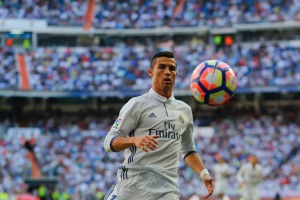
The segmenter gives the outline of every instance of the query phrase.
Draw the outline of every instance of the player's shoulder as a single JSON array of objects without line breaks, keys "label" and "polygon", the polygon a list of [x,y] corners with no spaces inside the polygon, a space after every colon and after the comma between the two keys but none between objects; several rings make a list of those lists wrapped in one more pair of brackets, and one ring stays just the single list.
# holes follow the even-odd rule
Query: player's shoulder
[{"label": "player's shoulder", "polygon": [[261,164],[256,164],[258,169],[262,170],[263,168]]},{"label": "player's shoulder", "polygon": [[223,166],[227,168],[230,168],[230,165],[227,163],[223,163]]},{"label": "player's shoulder", "polygon": [[134,97],[131,98],[130,101],[138,103],[141,103],[146,101],[150,99],[148,98],[152,98],[151,97],[148,93],[147,93]]},{"label": "player's shoulder", "polygon": [[[245,162],[244,167],[248,169],[253,169],[253,165],[250,163],[246,163]],[[255,167],[255,169],[262,169],[262,165],[258,164],[256,164]]]},{"label": "player's shoulder", "polygon": [[128,102],[125,104],[129,105],[136,104],[134,105],[138,104],[141,104],[148,100],[149,98],[149,96],[147,92],[146,94],[144,94],[130,98]]},{"label": "player's shoulder", "polygon": [[122,107],[120,111],[120,115],[126,112],[126,113],[129,112],[133,114],[133,113],[137,113],[136,114],[141,112],[141,110],[145,107],[146,103],[144,96],[145,95],[141,95],[139,96],[133,97],[128,100]]},{"label": "player's shoulder", "polygon": [[189,105],[185,102],[181,100],[175,99],[176,104],[185,108],[191,110],[191,106]]},{"label": "player's shoulder", "polygon": [[245,164],[244,162],[241,166],[241,169],[247,169],[251,168],[251,164],[247,162]]}]

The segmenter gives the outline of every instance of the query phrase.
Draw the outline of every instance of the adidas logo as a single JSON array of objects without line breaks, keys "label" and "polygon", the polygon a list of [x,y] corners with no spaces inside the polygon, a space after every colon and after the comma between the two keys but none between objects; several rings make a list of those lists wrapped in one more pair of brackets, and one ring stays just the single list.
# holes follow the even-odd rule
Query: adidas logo
[{"label": "adidas logo", "polygon": [[147,117],[152,118],[158,117],[153,113],[153,112]]}]

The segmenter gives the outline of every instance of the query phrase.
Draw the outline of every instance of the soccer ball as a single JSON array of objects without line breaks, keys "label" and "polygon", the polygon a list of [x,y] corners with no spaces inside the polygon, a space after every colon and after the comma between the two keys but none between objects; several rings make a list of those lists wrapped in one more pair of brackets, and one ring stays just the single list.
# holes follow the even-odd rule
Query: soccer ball
[{"label": "soccer ball", "polygon": [[203,62],[196,67],[193,72],[191,76],[191,80],[190,87],[192,93],[196,100],[202,103],[213,106],[219,106],[224,104],[230,100],[233,96],[236,90],[237,86],[237,78],[234,72],[228,64],[224,62],[217,60],[208,60]]}]

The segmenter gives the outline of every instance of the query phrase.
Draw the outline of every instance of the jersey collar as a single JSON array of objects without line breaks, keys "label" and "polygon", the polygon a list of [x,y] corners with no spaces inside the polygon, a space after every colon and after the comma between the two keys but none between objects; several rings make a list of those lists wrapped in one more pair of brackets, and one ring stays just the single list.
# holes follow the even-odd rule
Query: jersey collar
[{"label": "jersey collar", "polygon": [[151,88],[149,92],[149,94],[155,98],[156,99],[162,102],[167,102],[173,100],[175,100],[175,98],[172,92],[172,96],[168,99],[167,98],[160,95],[156,92],[152,89],[154,88]]}]

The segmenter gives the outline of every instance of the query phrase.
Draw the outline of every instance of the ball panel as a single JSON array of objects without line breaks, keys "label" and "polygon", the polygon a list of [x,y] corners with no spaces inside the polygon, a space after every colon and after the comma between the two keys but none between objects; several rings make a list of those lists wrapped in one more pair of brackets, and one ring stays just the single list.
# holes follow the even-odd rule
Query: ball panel
[{"label": "ball panel", "polygon": [[214,69],[218,61],[216,60],[208,60],[204,62],[206,63],[206,64],[213,67]]},{"label": "ball panel", "polygon": [[200,77],[200,82],[207,90],[211,90],[221,86],[222,84],[222,75],[221,71],[213,69],[214,68],[206,68],[203,72],[202,76],[201,74]]},{"label": "ball panel", "polygon": [[220,61],[217,65],[218,68],[226,70],[230,69],[230,67],[227,63],[221,62]]},{"label": "ball panel", "polygon": [[215,106],[224,104],[230,99],[230,95],[224,91],[220,91],[212,94],[210,94],[209,99],[209,104],[211,105],[215,105]]},{"label": "ball panel", "polygon": [[196,100],[202,103],[204,103],[205,95],[205,93],[198,84],[198,82],[193,82],[190,86],[190,88],[192,92],[192,93]]},{"label": "ball panel", "polygon": [[225,72],[226,76],[226,87],[232,91],[233,93],[236,90],[237,86],[237,80],[236,76],[233,71],[234,70],[229,69],[231,70],[229,70]]},{"label": "ball panel", "polygon": [[191,81],[199,77],[200,74],[202,69],[205,67],[204,63],[202,63],[198,65],[194,70],[191,76]]}]

